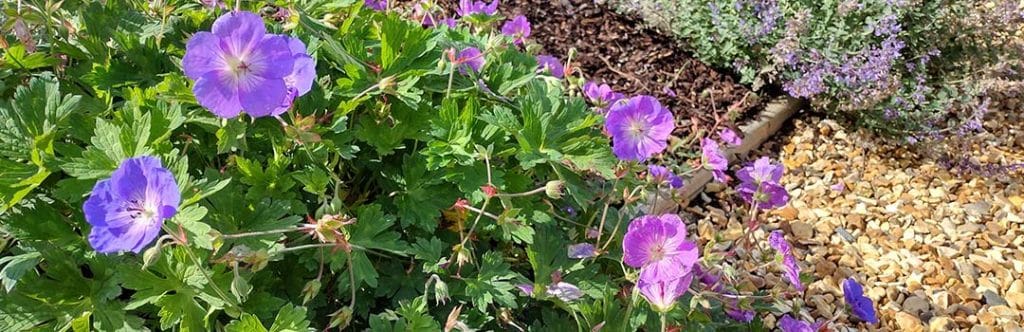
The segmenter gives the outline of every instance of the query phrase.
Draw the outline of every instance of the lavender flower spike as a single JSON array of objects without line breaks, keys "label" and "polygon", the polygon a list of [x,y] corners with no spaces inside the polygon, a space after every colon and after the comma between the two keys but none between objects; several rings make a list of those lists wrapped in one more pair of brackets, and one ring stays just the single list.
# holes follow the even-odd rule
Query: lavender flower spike
[{"label": "lavender flower spike", "polygon": [[517,15],[512,19],[504,23],[501,30],[502,34],[513,38],[515,45],[522,45],[527,37],[529,37],[531,33],[531,25],[525,16],[521,15]]},{"label": "lavender flower spike", "polygon": [[289,45],[288,37],[267,34],[261,17],[251,12],[230,12],[218,18],[213,24],[212,32],[198,32],[187,43],[182,65],[186,76],[195,81],[193,91],[198,102],[219,117],[230,118],[237,116],[244,110],[248,113],[266,115],[279,107],[289,94],[285,77],[293,73],[296,57]]},{"label": "lavender flower spike", "polygon": [[613,105],[610,109],[606,119],[605,128],[612,137],[612,149],[615,155],[621,160],[628,160],[643,161],[654,155],[663,151],[667,146],[667,139],[675,128],[674,120],[671,112],[660,104],[654,97],[641,95]]},{"label": "lavender flower spike", "polygon": [[160,232],[164,221],[176,215],[181,199],[180,191],[171,172],[164,168],[158,158],[147,156],[125,159],[108,179],[100,180],[94,187],[90,196],[82,206],[86,220],[92,226],[88,239],[91,246],[99,253],[112,253],[130,251],[137,253],[154,241]]}]

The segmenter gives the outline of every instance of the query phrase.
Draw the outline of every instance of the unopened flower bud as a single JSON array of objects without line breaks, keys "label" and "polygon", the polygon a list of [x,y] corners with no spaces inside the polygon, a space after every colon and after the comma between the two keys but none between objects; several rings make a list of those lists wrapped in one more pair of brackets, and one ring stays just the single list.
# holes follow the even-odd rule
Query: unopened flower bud
[{"label": "unopened flower bud", "polygon": [[156,245],[144,251],[143,256],[143,264],[142,269],[144,270],[156,262],[161,257],[162,249],[162,241],[157,241]]},{"label": "unopened flower bud", "polygon": [[319,279],[313,279],[306,283],[306,284],[303,288],[302,292],[303,298],[303,305],[308,304],[311,300],[317,296],[321,287],[321,283]]},{"label": "unopened flower bud", "polygon": [[336,327],[340,330],[344,330],[347,326],[348,327],[351,321],[353,312],[351,307],[346,306],[331,314],[328,329],[332,329]]},{"label": "unopened flower bud", "polygon": [[564,182],[560,180],[554,180],[546,183],[545,188],[545,192],[547,196],[553,199],[561,199],[563,195]]}]

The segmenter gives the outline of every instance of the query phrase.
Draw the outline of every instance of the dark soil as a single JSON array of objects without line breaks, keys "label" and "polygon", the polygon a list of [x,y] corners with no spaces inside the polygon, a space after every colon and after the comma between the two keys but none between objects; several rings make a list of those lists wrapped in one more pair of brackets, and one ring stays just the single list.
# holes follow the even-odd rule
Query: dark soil
[{"label": "dark soil", "polygon": [[[734,77],[715,70],[694,58],[669,37],[644,26],[641,21],[618,14],[608,7],[595,4],[593,0],[503,0],[500,7],[500,14],[510,18],[518,14],[526,15],[532,26],[531,40],[543,46],[545,52],[566,60],[570,49],[576,49],[572,62],[588,79],[609,84],[616,90],[627,95],[646,94],[655,96],[676,114],[678,125],[676,135],[684,139],[700,129],[709,130],[715,126],[717,117],[726,125],[728,120],[748,118],[764,106],[749,88],[737,83]],[[456,1],[452,1],[444,6],[453,13]]]}]

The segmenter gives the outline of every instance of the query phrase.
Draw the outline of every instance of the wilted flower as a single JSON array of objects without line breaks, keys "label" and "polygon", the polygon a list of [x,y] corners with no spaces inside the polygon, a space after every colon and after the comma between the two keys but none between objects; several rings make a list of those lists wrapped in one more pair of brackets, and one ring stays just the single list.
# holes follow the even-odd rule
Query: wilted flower
[{"label": "wilted flower", "polygon": [[648,282],[673,280],[690,274],[698,259],[699,252],[696,244],[686,239],[687,233],[685,223],[675,214],[666,214],[659,216],[643,216],[631,221],[623,240],[623,262],[632,267],[641,269],[639,278]]},{"label": "wilted flower", "polygon": [[754,204],[761,209],[770,209],[784,206],[788,202],[789,196],[785,188],[779,184],[785,168],[781,165],[773,165],[768,157],[763,157],[756,160],[754,163],[743,168],[736,173],[741,182],[737,190],[741,197],[750,204]]},{"label": "wilted flower", "polygon": [[799,277],[800,270],[801,270],[795,257],[792,252],[789,244],[785,239],[781,231],[775,230],[769,236],[769,245],[780,253],[783,257],[783,266],[786,276],[792,285],[799,291],[803,291],[804,287]]},{"label": "wilted flower", "polygon": [[593,244],[587,243],[579,243],[577,244],[572,244],[568,246],[568,257],[574,259],[581,259],[593,257],[597,255],[597,250]]},{"label": "wilted flower", "polygon": [[227,7],[224,1],[220,0],[199,0],[200,3],[204,6],[210,8],[215,8],[226,9]]},{"label": "wilted flower", "polygon": [[497,11],[499,0],[495,0],[489,4],[485,3],[482,1],[464,0],[460,0],[456,13],[460,16],[466,16],[478,14],[490,15],[494,15]]},{"label": "wilted flower", "polygon": [[125,159],[108,179],[98,181],[82,207],[87,222],[92,226],[88,239],[91,246],[99,253],[111,253],[127,251],[138,253],[145,247],[154,241],[160,232],[164,221],[176,215],[181,198],[178,186],[171,172],[164,168],[158,158],[149,156]]},{"label": "wilted flower", "polygon": [[291,48],[289,38],[279,35],[267,34],[262,20],[258,15],[248,12],[230,12],[218,18],[214,23],[211,32],[198,32],[188,41],[182,63],[186,75],[195,81],[193,91],[198,102],[219,117],[230,118],[237,116],[243,110],[254,116],[270,115],[289,98],[289,87],[285,77],[294,74],[297,59],[308,56],[304,52],[299,55]]},{"label": "wilted flower", "polygon": [[545,185],[545,193],[549,198],[556,199],[560,199],[562,198],[565,185],[564,181],[558,180],[548,181]]},{"label": "wilted flower", "polygon": [[672,188],[681,188],[683,185],[683,180],[665,167],[657,165],[648,165],[648,180],[657,184],[668,184]]},{"label": "wilted flower", "polygon": [[719,132],[719,136],[722,141],[728,145],[733,146],[738,146],[742,145],[742,140],[737,133],[730,128],[724,128]]},{"label": "wilted flower", "polygon": [[548,286],[546,290],[546,294],[557,298],[565,302],[570,302],[579,299],[583,295],[579,288],[569,283],[559,281],[555,283]]},{"label": "wilted flower", "polygon": [[364,0],[364,2],[365,6],[372,9],[376,11],[385,11],[388,7],[388,0]]},{"label": "wilted flower", "polygon": [[656,311],[664,313],[670,311],[677,299],[687,291],[692,280],[692,275],[687,274],[681,277],[674,278],[669,280],[649,280],[642,277],[638,280],[637,287],[641,294]]},{"label": "wilted flower", "polygon": [[587,81],[583,87],[583,92],[587,99],[596,106],[600,108],[603,108],[608,106],[623,98],[624,98],[623,94],[613,91],[608,84],[598,84],[592,81]]},{"label": "wilted flower", "polygon": [[715,180],[723,183],[727,181],[727,177],[724,172],[728,167],[728,160],[720,149],[717,142],[708,138],[702,138],[700,142],[702,153],[702,163],[704,168],[711,171]]},{"label": "wilted flower", "polygon": [[516,15],[513,19],[506,21],[503,25],[501,30],[502,34],[513,38],[516,45],[521,45],[531,33],[531,25],[525,16],[521,15]]},{"label": "wilted flower", "polygon": [[879,323],[871,299],[865,296],[864,296],[862,287],[852,278],[848,278],[843,281],[842,285],[845,302],[849,305],[854,316],[868,323],[874,324]]},{"label": "wilted flower", "polygon": [[467,74],[467,69],[477,72],[482,68],[485,62],[483,54],[476,47],[468,47],[459,52],[454,62],[458,66],[460,73]]},{"label": "wilted flower", "polygon": [[564,68],[561,62],[558,58],[548,55],[537,55],[536,59],[538,63],[538,72],[548,72],[553,76],[557,78],[564,78]]},{"label": "wilted flower", "polygon": [[656,98],[645,95],[632,97],[624,102],[615,103],[609,110],[605,124],[605,128],[612,137],[613,153],[621,160],[628,160],[643,161],[655,154],[662,152],[667,146],[667,140],[675,127],[673,116],[669,110],[661,106]]},{"label": "wilted flower", "polygon": [[779,328],[784,332],[817,332],[824,323],[809,323],[799,320],[793,318],[788,314],[783,316],[780,320],[778,324]]}]

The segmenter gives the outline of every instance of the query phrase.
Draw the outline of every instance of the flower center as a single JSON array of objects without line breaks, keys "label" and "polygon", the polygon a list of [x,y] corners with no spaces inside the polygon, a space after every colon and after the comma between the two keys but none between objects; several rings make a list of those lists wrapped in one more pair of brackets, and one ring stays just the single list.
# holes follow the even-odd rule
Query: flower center
[{"label": "flower center", "polygon": [[240,77],[249,73],[252,71],[250,64],[243,59],[239,57],[228,57],[227,62],[231,72],[237,77]]},{"label": "flower center", "polygon": [[158,214],[156,206],[149,202],[144,202],[134,199],[129,201],[128,202],[128,207],[125,209],[131,213],[131,218],[136,221],[141,220],[146,220],[148,221],[155,220]]},{"label": "flower center", "polygon": [[649,262],[654,262],[662,260],[665,256],[665,250],[663,244],[658,244],[653,246],[650,250],[649,257]]},{"label": "flower center", "polygon": [[637,138],[641,138],[645,136],[647,129],[646,123],[640,120],[634,120],[629,123],[628,132],[632,137]]}]

